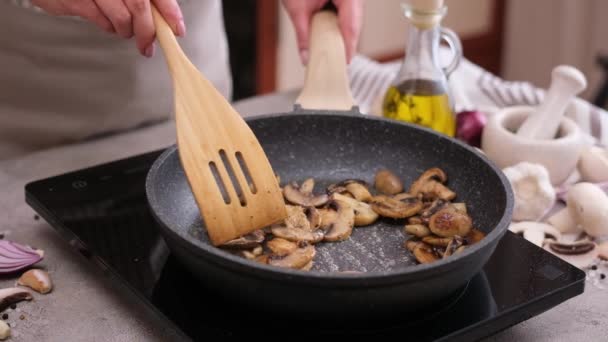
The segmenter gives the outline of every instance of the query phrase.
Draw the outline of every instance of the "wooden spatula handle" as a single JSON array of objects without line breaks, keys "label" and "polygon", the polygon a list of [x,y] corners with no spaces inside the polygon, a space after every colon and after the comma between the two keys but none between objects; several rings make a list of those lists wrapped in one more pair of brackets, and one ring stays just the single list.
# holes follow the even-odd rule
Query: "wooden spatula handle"
[{"label": "wooden spatula handle", "polygon": [[296,102],[305,109],[336,110],[350,110],[355,104],[351,91],[347,71],[346,55],[343,38],[339,29],[337,17],[333,11],[325,10],[314,15],[312,20],[309,49],[309,59],[303,88]]},{"label": "wooden spatula handle", "polygon": [[190,63],[187,57],[184,53],[176,39],[175,35],[171,28],[164,18],[152,3],[151,8],[156,31],[156,36],[163,51],[172,76],[181,68],[178,67],[180,63]]}]

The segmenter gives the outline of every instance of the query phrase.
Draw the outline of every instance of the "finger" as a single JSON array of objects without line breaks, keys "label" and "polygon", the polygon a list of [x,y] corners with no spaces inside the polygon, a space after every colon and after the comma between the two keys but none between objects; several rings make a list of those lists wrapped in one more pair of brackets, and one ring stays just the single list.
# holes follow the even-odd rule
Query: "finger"
[{"label": "finger", "polygon": [[62,15],[67,14],[67,10],[61,1],[51,0],[32,0],[32,4],[42,9],[46,12],[53,15]]},{"label": "finger", "polygon": [[333,0],[338,10],[338,20],[341,32],[344,38],[347,61],[349,64],[357,48],[361,29],[363,12],[363,0]]},{"label": "finger", "polygon": [[181,10],[176,0],[152,0],[155,5],[160,13],[167,22],[177,36],[185,36],[186,32],[186,28]]},{"label": "finger", "polygon": [[133,28],[136,40],[137,47],[141,54],[147,57],[152,57],[154,50],[155,29],[152,16],[151,8],[149,0],[124,0],[125,3],[132,15],[133,21]]},{"label": "finger", "polygon": [[67,9],[65,14],[79,16],[92,22],[105,31],[110,32],[115,32],[114,27],[110,20],[105,16],[101,10],[93,0],[78,0],[80,1],[72,2],[74,1],[68,3],[64,1],[64,7]]},{"label": "finger", "polygon": [[313,14],[323,7],[327,0],[310,1],[292,0],[293,1],[285,0],[284,4],[295,30],[297,43],[301,60],[304,65],[307,65],[309,54],[309,44],[311,19]]},{"label": "finger", "polygon": [[96,4],[102,12],[111,22],[118,35],[124,38],[131,38],[133,35],[133,29],[132,16],[127,7],[121,0],[95,0]]}]

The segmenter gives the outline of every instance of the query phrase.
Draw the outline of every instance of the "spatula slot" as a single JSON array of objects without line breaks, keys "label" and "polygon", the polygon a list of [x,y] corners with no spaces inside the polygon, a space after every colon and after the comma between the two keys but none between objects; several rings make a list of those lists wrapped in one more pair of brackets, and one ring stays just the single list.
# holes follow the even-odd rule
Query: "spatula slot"
[{"label": "spatula slot", "polygon": [[245,177],[250,188],[250,190],[252,194],[256,194],[257,192],[257,188],[255,183],[251,176],[248,168],[243,157],[241,152],[236,152],[235,155],[241,169]]},{"label": "spatula slot", "polygon": [[225,203],[226,204],[230,204],[231,200],[226,188],[226,187],[220,175],[216,164],[213,161],[209,163],[209,166],[214,177],[216,183]]},{"label": "spatula slot", "polygon": [[247,202],[244,194],[240,184],[235,174],[233,167],[228,158],[226,154],[225,150],[221,149],[219,152],[222,161],[230,178],[230,180],[233,185],[237,195],[239,198],[241,206],[246,206]]}]

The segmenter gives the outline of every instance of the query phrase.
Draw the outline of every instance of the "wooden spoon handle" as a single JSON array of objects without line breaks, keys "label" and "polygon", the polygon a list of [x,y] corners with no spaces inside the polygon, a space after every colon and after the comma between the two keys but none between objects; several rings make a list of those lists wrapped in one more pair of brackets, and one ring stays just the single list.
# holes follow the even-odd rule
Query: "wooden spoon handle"
[{"label": "wooden spoon handle", "polygon": [[303,89],[295,102],[306,109],[327,110],[350,110],[355,104],[351,91],[348,77],[344,42],[339,28],[336,14],[328,9],[314,15],[312,19],[309,50],[309,59]]}]

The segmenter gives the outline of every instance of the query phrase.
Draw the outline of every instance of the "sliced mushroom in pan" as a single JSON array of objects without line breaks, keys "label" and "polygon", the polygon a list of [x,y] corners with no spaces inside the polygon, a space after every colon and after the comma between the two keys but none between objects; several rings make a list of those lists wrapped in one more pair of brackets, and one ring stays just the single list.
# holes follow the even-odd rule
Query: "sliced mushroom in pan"
[{"label": "sliced mushroom in pan", "polygon": [[297,249],[298,247],[296,243],[282,238],[275,238],[266,242],[266,246],[272,253],[272,254],[280,256],[284,256],[291,253]]},{"label": "sliced mushroom in pan", "polygon": [[473,228],[464,238],[467,245],[471,245],[476,243],[480,241],[485,237],[484,233],[477,229]]},{"label": "sliced mushroom in pan", "polygon": [[422,238],[422,241],[430,245],[434,246],[443,247],[447,247],[450,242],[453,238],[449,237],[440,237],[433,235],[429,235],[431,236],[426,236]]},{"label": "sliced mushroom in pan", "polygon": [[260,229],[261,230],[256,230],[250,233],[229,241],[221,245],[220,247],[228,249],[243,249],[243,250],[255,248],[255,247],[260,245],[264,240],[264,231]]},{"label": "sliced mushroom in pan", "polygon": [[330,185],[327,189],[327,193],[330,195],[337,193],[354,198],[362,202],[369,202],[372,196],[369,191],[367,183],[361,180],[355,179],[349,179],[338,183]]},{"label": "sliced mushroom in pan", "polygon": [[348,203],[353,208],[355,216],[354,223],[355,226],[364,226],[369,225],[373,223],[377,220],[379,216],[372,208],[369,204],[359,201],[354,198],[347,197],[338,193],[334,193],[331,198],[343,201]]},{"label": "sliced mushroom in pan", "polygon": [[376,190],[382,194],[389,195],[395,195],[404,191],[403,182],[392,172],[386,169],[382,169],[376,172],[374,183]]},{"label": "sliced mushroom in pan", "polygon": [[439,198],[443,200],[450,201],[456,197],[455,193],[444,185],[447,180],[446,174],[439,168],[432,168],[425,171],[410,187],[409,193],[416,196],[420,194],[422,195],[424,199],[434,199]]},{"label": "sliced mushroom in pan", "polygon": [[377,195],[372,198],[371,202],[371,206],[374,211],[380,215],[386,217],[398,219],[410,217],[418,213],[422,208],[423,204],[418,198],[411,196],[403,198],[399,200],[393,198],[385,195]]},{"label": "sliced mushroom in pan", "polygon": [[322,229],[313,229],[303,207],[287,205],[288,216],[283,223],[272,225],[271,230],[272,234],[278,237],[292,241],[298,242],[299,241],[304,241],[313,243],[321,241],[324,235]]},{"label": "sliced mushroom in pan", "polygon": [[435,234],[441,237],[451,237],[455,235],[464,236],[470,232],[472,227],[472,220],[468,215],[457,210],[453,206],[448,206],[443,208],[431,216],[429,223],[430,230]]},{"label": "sliced mushroom in pan", "polygon": [[431,263],[440,259],[440,257],[434,248],[423,242],[416,245],[413,250],[413,253],[418,262],[422,264]]},{"label": "sliced mushroom in pan", "polygon": [[335,219],[327,224],[323,223],[323,226],[325,230],[324,241],[341,241],[346,239],[351,235],[354,224],[355,216],[354,211],[350,204],[344,201],[334,199],[329,202],[328,208],[336,211]]},{"label": "sliced mushroom in pan", "polygon": [[407,233],[415,236],[421,238],[431,235],[431,232],[429,228],[424,225],[420,224],[409,224],[405,226],[405,232]]},{"label": "sliced mushroom in pan", "polygon": [[281,256],[272,254],[268,258],[268,264],[274,266],[290,268],[296,269],[300,269],[308,265],[313,259],[316,253],[315,248],[313,245],[304,244],[302,247],[299,247],[292,252],[286,255]]},{"label": "sliced mushroom in pan", "polygon": [[446,248],[442,258],[446,258],[450,256],[463,250],[465,249],[460,247],[464,247],[464,243],[465,243],[463,238],[459,236],[454,236],[450,241]]},{"label": "sliced mushroom in pan", "polygon": [[302,187],[297,185],[297,183],[293,183],[286,185],[283,189],[283,193],[284,197],[289,203],[299,205],[306,207],[318,207],[326,204],[330,197],[326,194],[323,194],[315,196],[312,192],[314,188],[314,180],[308,178],[303,184],[304,188],[302,190]]}]

